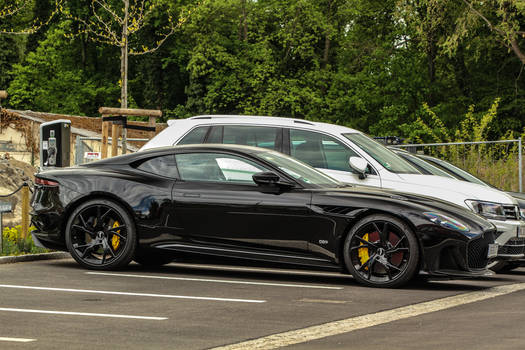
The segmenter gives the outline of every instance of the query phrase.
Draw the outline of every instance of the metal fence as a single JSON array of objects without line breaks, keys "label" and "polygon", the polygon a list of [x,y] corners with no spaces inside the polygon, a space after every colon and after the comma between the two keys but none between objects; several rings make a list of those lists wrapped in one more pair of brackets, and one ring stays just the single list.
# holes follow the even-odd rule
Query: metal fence
[{"label": "metal fence", "polygon": [[416,153],[418,148],[433,147],[439,147],[462,146],[476,145],[505,144],[517,144],[517,169],[518,167],[517,176],[519,192],[523,192],[523,156],[522,152],[523,148],[521,137],[520,139],[490,141],[457,142],[445,143],[436,143],[414,144],[404,144],[392,145],[392,147],[407,148],[411,152]]},{"label": "metal fence", "polygon": [[[75,151],[74,164],[77,165],[83,164],[98,159],[101,153],[101,145],[102,137],[87,137],[77,136],[75,139]],[[127,138],[127,142],[146,142],[150,140],[145,138]],[[128,144],[127,147],[127,152],[136,152],[139,148]],[[122,144],[121,140],[118,140],[119,148],[122,148]],[[112,144],[112,139],[110,136],[107,143]]]}]

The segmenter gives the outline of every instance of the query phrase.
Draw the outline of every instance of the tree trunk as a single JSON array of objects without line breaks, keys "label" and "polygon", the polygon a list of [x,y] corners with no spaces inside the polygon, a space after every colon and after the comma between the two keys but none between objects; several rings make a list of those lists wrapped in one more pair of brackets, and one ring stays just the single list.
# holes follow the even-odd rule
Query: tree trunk
[{"label": "tree trunk", "polygon": [[129,0],[123,0],[124,4],[124,21],[122,31],[121,61],[121,108],[127,108],[128,92],[127,93],[128,73],[128,18],[129,4]]},{"label": "tree trunk", "polygon": [[[128,108],[128,29],[129,7],[129,0],[123,0],[124,4],[124,20],[122,34],[121,59],[121,108]],[[127,129],[123,127],[122,134],[122,154],[126,154],[127,150]],[[117,142],[117,140],[112,140],[112,142]]]},{"label": "tree trunk", "polygon": [[511,46],[513,51],[523,64],[525,64],[525,55],[521,50],[519,47],[516,39],[513,39],[511,42]]}]

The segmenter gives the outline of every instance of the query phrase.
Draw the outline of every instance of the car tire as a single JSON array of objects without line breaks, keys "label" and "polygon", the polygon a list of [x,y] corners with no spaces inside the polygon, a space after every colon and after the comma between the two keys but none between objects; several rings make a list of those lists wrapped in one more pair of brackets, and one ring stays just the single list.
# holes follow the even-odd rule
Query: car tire
[{"label": "car tire", "polygon": [[168,255],[161,252],[145,250],[138,250],[135,254],[133,260],[137,263],[143,266],[150,267],[155,267],[164,265],[168,264],[174,260],[173,256]]},{"label": "car tire", "polygon": [[83,267],[98,270],[111,270],[120,268],[127,265],[131,261],[136,249],[137,240],[134,222],[126,210],[120,205],[112,200],[102,199],[93,199],[83,203],[73,210],[66,225],[65,234],[66,246],[73,258]]},{"label": "car tire", "polygon": [[412,279],[418,270],[420,255],[418,240],[410,227],[400,219],[387,214],[375,214],[363,218],[353,225],[345,239],[343,253],[345,266],[348,270],[359,283],[372,287],[393,288],[402,286]]}]

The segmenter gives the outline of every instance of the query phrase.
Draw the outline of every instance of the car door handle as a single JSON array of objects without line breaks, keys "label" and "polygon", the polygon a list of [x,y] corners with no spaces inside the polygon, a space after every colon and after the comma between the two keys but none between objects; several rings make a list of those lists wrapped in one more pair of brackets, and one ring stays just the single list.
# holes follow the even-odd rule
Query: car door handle
[{"label": "car door handle", "polygon": [[183,197],[196,198],[198,198],[202,196],[199,194],[185,193],[184,192]]}]

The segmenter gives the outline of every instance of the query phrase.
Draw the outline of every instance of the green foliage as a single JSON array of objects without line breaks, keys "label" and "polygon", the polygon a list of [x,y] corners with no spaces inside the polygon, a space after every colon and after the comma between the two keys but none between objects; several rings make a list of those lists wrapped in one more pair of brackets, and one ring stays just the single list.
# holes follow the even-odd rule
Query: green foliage
[{"label": "green foliage", "polygon": [[[135,43],[154,44],[165,30],[167,7],[174,15],[196,7],[185,24],[166,40],[158,50],[149,55],[130,57],[129,82],[129,100],[132,107],[163,109],[165,118],[182,118],[204,113],[249,114],[284,116],[341,124],[376,135],[394,135],[435,139],[421,123],[432,120],[432,110],[442,123],[431,126],[441,140],[454,139],[469,106],[476,105],[479,110],[488,110],[499,97],[497,123],[492,123],[483,136],[491,139],[501,138],[510,130],[519,133],[525,126],[525,85],[521,62],[514,51],[501,44],[524,46],[524,38],[511,33],[522,33],[523,6],[520,1],[467,1],[494,25],[493,29],[462,0],[296,0],[292,1],[278,0],[153,0],[155,6],[142,30],[135,33]],[[66,34],[86,31],[80,23],[64,16],[55,18],[35,35],[24,38],[0,36],[0,89],[8,88],[11,96],[5,105],[14,108],[96,116],[99,106],[119,106],[120,54],[118,48],[92,43],[85,34],[72,37]],[[16,27],[28,19],[49,17],[54,7],[53,0],[31,2],[30,9],[18,19],[0,19],[0,23]],[[91,22],[97,22],[86,2],[67,1],[68,12]],[[503,40],[498,30],[508,34]]]},{"label": "green foliage", "polygon": [[[488,183],[498,188],[506,190],[517,191],[519,187],[518,176],[518,154],[517,143],[501,144],[460,145],[441,147],[424,147],[424,152],[446,160],[471,173]],[[499,122],[498,107],[501,99],[497,98],[486,112],[476,113],[474,105],[469,106],[468,111],[464,116],[454,134],[446,127],[441,119],[428,105],[424,104],[422,110],[422,115],[418,117],[415,123],[402,125],[411,142],[422,143],[474,142],[487,140],[492,127]],[[514,133],[510,131],[501,137],[504,139],[515,139]]]},{"label": "green foliage", "polygon": [[[3,236],[3,246],[2,255],[8,256],[12,255],[35,254],[47,252],[48,250],[35,246],[30,234],[28,234],[24,240],[21,235],[21,225],[13,227],[5,227],[2,232]],[[33,231],[36,227],[30,227],[29,232]]]},{"label": "green foliage", "polygon": [[98,74],[88,75],[78,61],[78,50],[70,39],[64,37],[65,31],[64,27],[70,26],[70,22],[63,22],[61,26],[49,31],[46,38],[40,42],[36,50],[28,54],[23,64],[14,64],[11,74],[14,78],[11,83],[8,90],[10,96],[9,103],[13,108],[22,109],[31,109],[40,111],[70,114],[96,113],[94,106],[96,102],[103,104],[109,103],[111,97],[118,96],[118,88],[103,79]]}]

